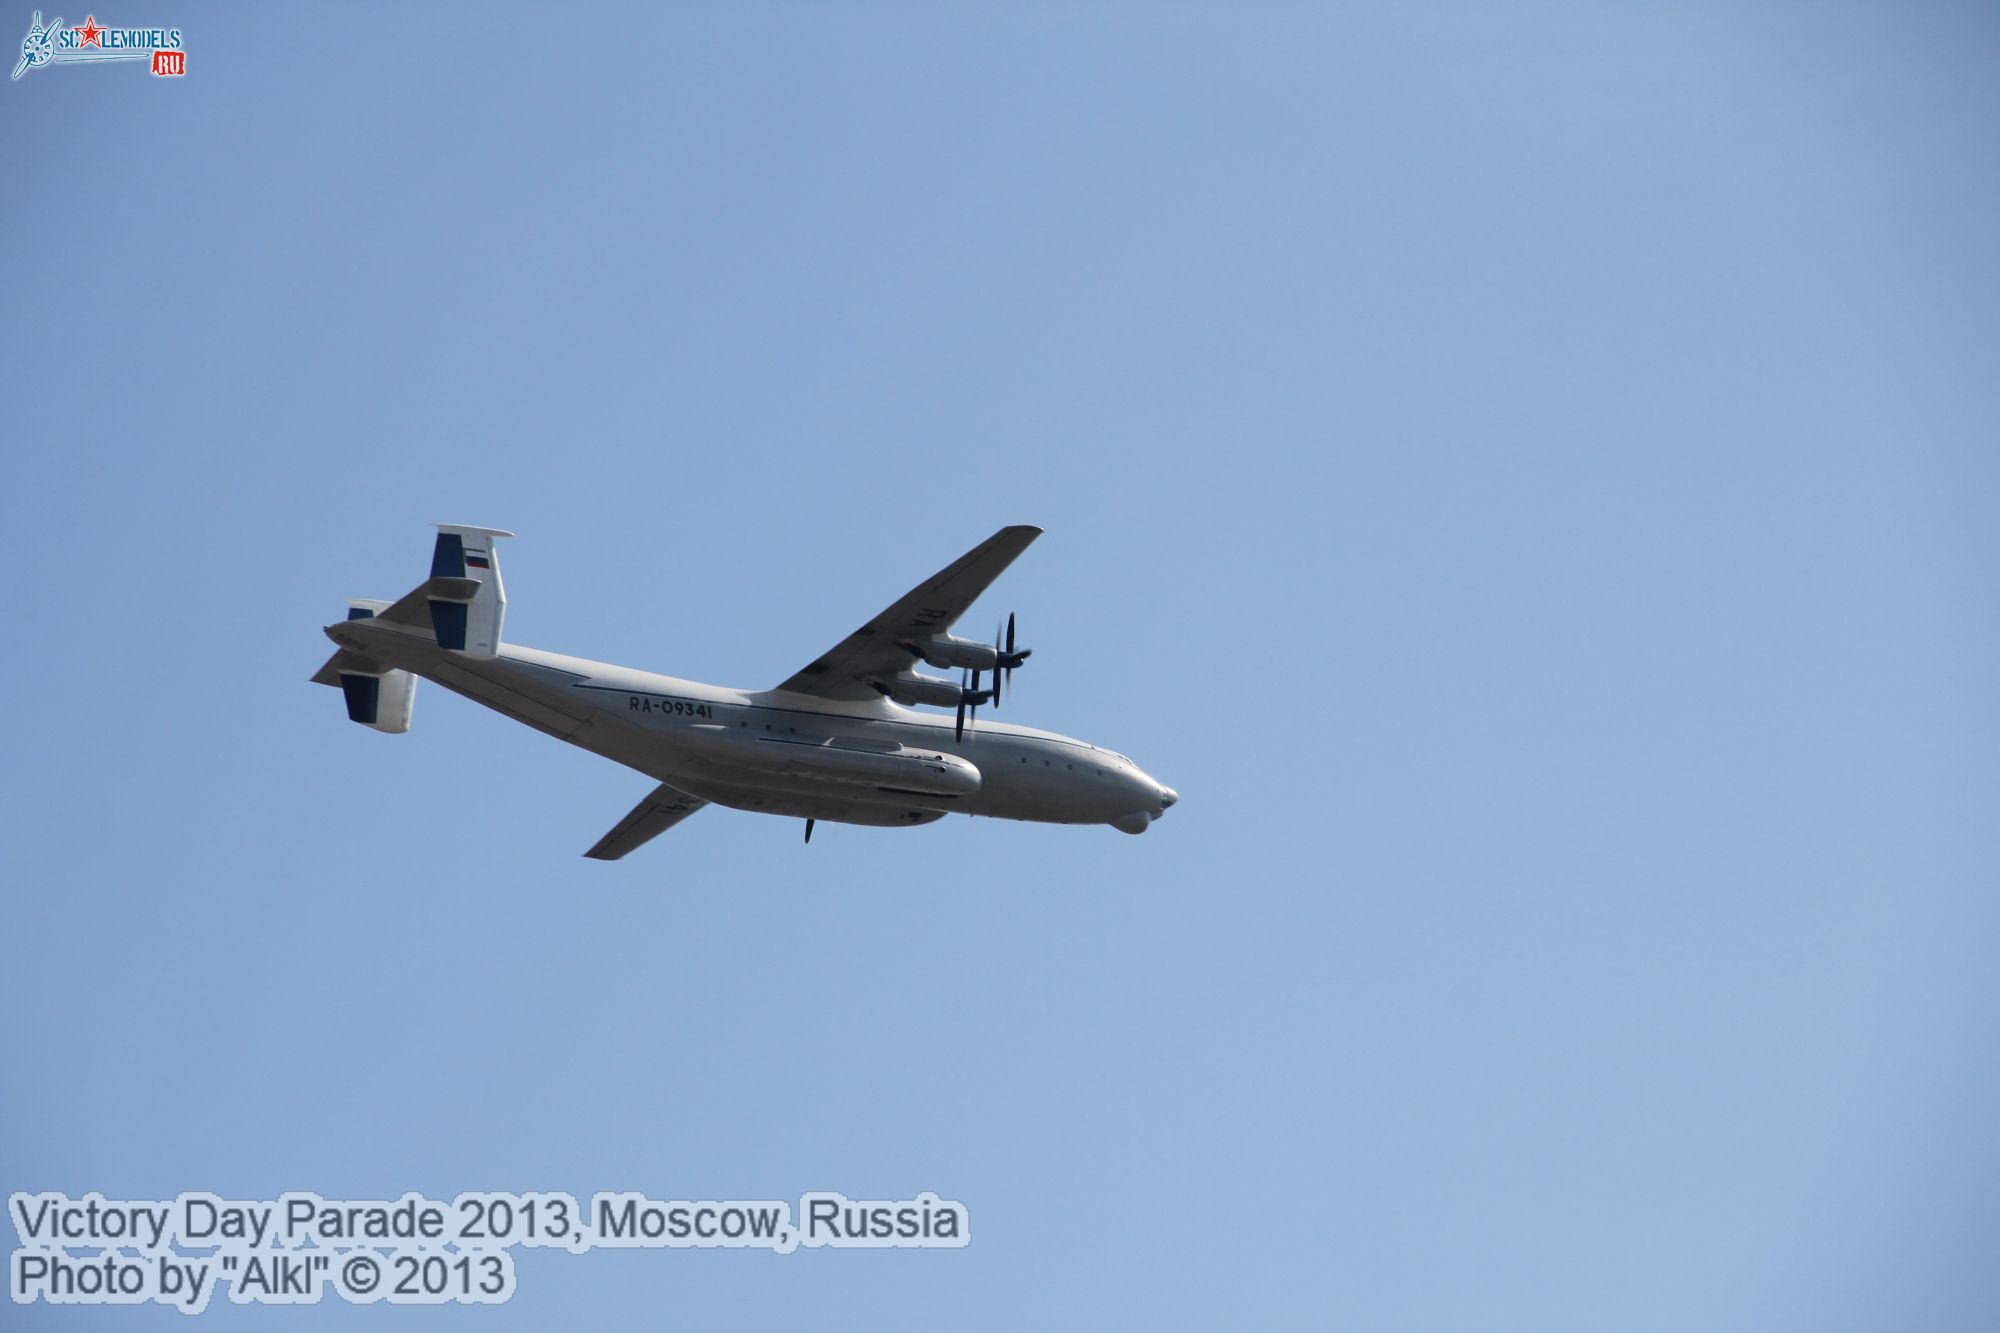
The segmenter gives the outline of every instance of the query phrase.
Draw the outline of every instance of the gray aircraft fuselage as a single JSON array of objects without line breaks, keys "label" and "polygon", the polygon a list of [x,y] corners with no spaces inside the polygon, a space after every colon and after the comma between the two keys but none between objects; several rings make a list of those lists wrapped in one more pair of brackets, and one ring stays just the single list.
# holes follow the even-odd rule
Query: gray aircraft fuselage
[{"label": "gray aircraft fuselage", "polygon": [[441,648],[425,635],[366,618],[327,625],[326,634],[342,647],[426,679],[531,726],[710,802],[739,809],[820,820],[890,826],[927,823],[951,813],[1064,824],[1110,824],[1134,832],[1161,815],[1178,797],[1124,756],[1059,733],[983,719],[958,740],[953,718],[922,713],[884,699],[848,702],[787,692],[730,689],[504,643],[493,658],[473,658]]}]

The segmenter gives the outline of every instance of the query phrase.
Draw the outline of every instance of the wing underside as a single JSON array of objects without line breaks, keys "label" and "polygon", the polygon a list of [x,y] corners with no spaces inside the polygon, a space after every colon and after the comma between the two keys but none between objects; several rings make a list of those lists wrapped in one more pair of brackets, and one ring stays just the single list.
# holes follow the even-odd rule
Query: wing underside
[{"label": "wing underside", "polygon": [[703,808],[709,802],[662,783],[635,807],[584,855],[590,859],[617,860]]},{"label": "wing underside", "polygon": [[910,669],[919,658],[905,645],[947,633],[968,608],[1044,530],[1029,524],[1004,528],[904,596],[828,652],[777,686],[781,690],[829,699],[862,700],[876,698],[879,693],[866,682],[872,678],[886,678]]}]

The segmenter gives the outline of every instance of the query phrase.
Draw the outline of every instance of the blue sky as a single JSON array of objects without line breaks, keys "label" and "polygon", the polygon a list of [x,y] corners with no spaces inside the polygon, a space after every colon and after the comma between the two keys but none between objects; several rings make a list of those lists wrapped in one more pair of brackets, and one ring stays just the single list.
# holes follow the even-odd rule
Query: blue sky
[{"label": "blue sky", "polygon": [[[0,91],[7,267],[0,533],[9,579],[0,1187],[135,1197],[637,1190],[663,1198],[947,1195],[970,1207],[975,1241],[961,1253],[526,1253],[504,1308],[209,1310],[203,1326],[592,1327],[1260,1327],[1810,1330],[1991,1327],[2000,1208],[1995,980],[1995,703],[1996,19],[1981,6],[1479,6],[227,9],[99,14],[186,30],[184,80],[123,68],[38,70]],[[1007,714],[1126,751],[1183,796],[1148,836],[956,820],[917,830],[823,829],[711,810],[617,866],[580,858],[649,783],[426,685],[407,737],[357,729],[309,676],[347,596],[396,596],[422,578],[437,520],[506,526],[511,641],[740,686],[769,686],[1003,522],[1049,529],[966,623],[1015,609],[1035,654]],[[181,1327],[171,1311],[33,1308],[9,1328]]]}]

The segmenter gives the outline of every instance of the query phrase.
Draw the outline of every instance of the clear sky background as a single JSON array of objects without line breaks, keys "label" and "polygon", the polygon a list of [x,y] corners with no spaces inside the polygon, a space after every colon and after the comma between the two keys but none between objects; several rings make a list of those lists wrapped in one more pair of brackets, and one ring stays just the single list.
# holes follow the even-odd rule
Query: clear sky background
[{"label": "clear sky background", "polygon": [[[0,803],[0,1189],[366,1198],[479,1189],[640,1190],[660,1198],[947,1195],[969,1205],[975,1240],[964,1252],[519,1254],[519,1295],[502,1309],[210,1309],[201,1327],[716,1328],[1992,1329],[2000,1299],[1996,500],[2000,351],[2000,17],[1986,5],[1156,7],[224,8],[162,3],[95,17],[185,28],[188,76],[56,67],[1,88],[5,801]],[[917,830],[821,829],[712,809],[616,866],[580,858],[650,783],[426,685],[407,737],[358,729],[310,675],[348,596],[397,596],[423,578],[437,520],[504,526],[511,641],[744,687],[771,686],[1002,523],[1049,529],[965,623],[1016,610],[1035,654],[1005,715],[1122,749],[1183,795],[1148,836],[955,819]],[[0,1309],[10,1329],[188,1328],[170,1310]]]}]

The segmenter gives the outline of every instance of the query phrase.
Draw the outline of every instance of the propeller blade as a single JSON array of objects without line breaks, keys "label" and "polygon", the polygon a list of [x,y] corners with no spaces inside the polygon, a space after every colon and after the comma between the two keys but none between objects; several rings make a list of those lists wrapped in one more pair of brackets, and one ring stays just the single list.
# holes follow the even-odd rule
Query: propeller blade
[{"label": "propeller blade", "polygon": [[966,684],[968,677],[967,673],[962,670],[961,675],[961,693],[956,712],[956,740],[963,742],[966,720]]},{"label": "propeller blade", "polygon": [[[1004,653],[1000,659],[1004,664],[1004,672],[1007,688],[1011,689],[1011,680],[1012,672],[1019,661],[1027,657],[1026,653],[1016,653],[1016,613],[1009,612],[1006,620]],[[999,637],[996,632],[996,645]]]},{"label": "propeller blade", "polygon": [[1002,648],[1002,625],[997,620],[994,644],[996,659],[994,670],[993,695],[993,707],[997,711],[1001,700],[1003,687]]}]

